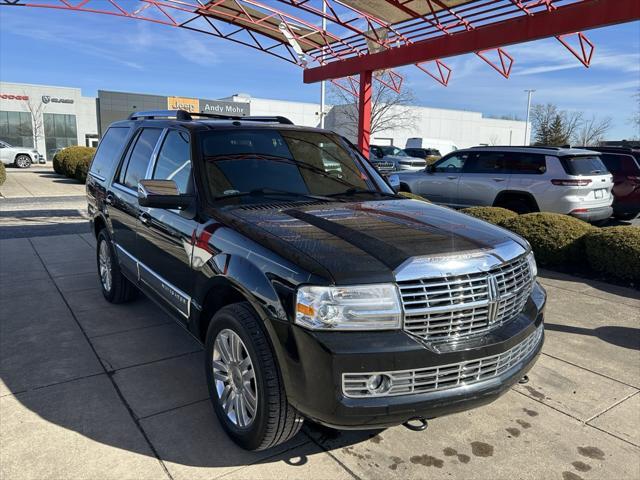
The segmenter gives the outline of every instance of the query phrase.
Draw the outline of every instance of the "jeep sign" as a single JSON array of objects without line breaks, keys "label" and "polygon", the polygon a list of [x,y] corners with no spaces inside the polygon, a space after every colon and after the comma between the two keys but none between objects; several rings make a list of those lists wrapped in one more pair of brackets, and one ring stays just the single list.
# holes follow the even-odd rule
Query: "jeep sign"
[{"label": "jeep sign", "polygon": [[250,103],[233,102],[210,100],[204,100],[200,99],[200,112],[225,115],[238,116],[246,116],[250,114]]}]

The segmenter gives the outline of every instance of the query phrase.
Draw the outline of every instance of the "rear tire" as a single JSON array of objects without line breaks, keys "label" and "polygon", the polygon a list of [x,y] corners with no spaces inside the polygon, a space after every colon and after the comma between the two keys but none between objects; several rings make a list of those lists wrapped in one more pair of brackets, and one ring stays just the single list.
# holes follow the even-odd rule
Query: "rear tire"
[{"label": "rear tire", "polygon": [[111,303],[117,304],[127,302],[134,298],[137,292],[136,288],[122,273],[110,238],[105,228],[98,233],[97,244],[97,264],[101,287],[104,298]]},{"label": "rear tire", "polygon": [[24,154],[19,154],[21,155],[17,155],[14,161],[14,165],[18,168],[28,168],[31,166],[32,162],[31,158],[28,155]]},{"label": "rear tire", "polygon": [[[210,397],[216,414],[223,428],[236,444],[247,450],[264,450],[285,442],[294,437],[302,427],[304,420],[297,410],[288,403],[282,380],[273,351],[261,325],[261,321],[247,302],[229,305],[218,311],[211,321],[207,332],[205,366]],[[245,406],[249,404],[249,397],[245,396],[245,389],[250,390],[255,399],[252,415],[250,409],[234,403],[235,397],[244,397]],[[237,337],[240,341],[235,343],[236,356],[224,346]],[[246,421],[239,421],[243,416]],[[226,350],[227,354],[220,354]]]}]

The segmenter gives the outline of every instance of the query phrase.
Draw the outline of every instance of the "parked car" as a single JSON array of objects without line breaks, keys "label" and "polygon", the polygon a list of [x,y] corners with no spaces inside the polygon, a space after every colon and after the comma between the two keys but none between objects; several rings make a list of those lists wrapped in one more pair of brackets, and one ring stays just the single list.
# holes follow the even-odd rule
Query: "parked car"
[{"label": "parked car", "polygon": [[616,147],[587,147],[600,153],[600,158],[609,171],[613,176],[613,191],[614,199],[612,207],[614,217],[623,220],[631,220],[638,216],[640,212],[640,148]]},{"label": "parked car", "polygon": [[[370,159],[374,166],[381,172],[394,171],[414,171],[423,170],[426,166],[426,160],[409,156],[405,151],[393,146],[386,146],[370,145]],[[393,165],[392,169],[388,168]]]},{"label": "parked car", "polygon": [[221,118],[179,111],[133,113],[128,120],[113,123],[105,133],[91,164],[87,182],[89,213],[97,241],[97,261],[102,292],[107,302],[127,302],[138,288],[166,310],[206,346],[205,369],[210,398],[219,421],[231,438],[247,450],[270,448],[295,436],[306,418],[334,428],[371,429],[403,424],[424,430],[428,419],[493,402],[526,374],[535,361],[543,344],[543,321],[546,293],[536,280],[536,264],[528,242],[514,234],[452,210],[398,196],[369,162],[338,135],[324,130],[295,126],[281,117]]},{"label": "parked car", "polygon": [[458,150],[458,147],[453,140],[446,139],[424,138],[420,137],[414,137],[407,139],[405,149],[410,148],[432,148],[437,149],[443,156],[454,151]]},{"label": "parked car", "polygon": [[427,164],[433,163],[441,158],[442,156],[439,150],[432,148],[405,148],[404,151],[410,156],[418,158],[422,158],[426,160]]},{"label": "parked car", "polygon": [[44,158],[35,149],[27,147],[15,147],[4,141],[0,141],[0,161],[6,165],[13,165],[19,168],[28,168],[34,163],[45,163]]},{"label": "parked car", "polygon": [[474,147],[450,153],[420,173],[399,173],[400,189],[426,197],[433,202],[459,208],[473,206],[499,206],[521,213],[540,211],[568,214],[587,221],[596,222],[609,218],[612,213],[612,177],[602,162],[597,152],[580,149],[552,147]]}]

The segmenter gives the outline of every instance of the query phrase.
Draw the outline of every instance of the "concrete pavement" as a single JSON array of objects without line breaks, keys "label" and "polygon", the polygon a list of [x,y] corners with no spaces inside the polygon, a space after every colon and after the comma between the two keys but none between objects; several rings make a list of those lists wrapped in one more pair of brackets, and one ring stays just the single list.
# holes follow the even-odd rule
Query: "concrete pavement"
[{"label": "concrete pavement", "polygon": [[541,479],[584,480],[604,478],[640,479],[640,294],[636,291],[543,271],[540,279],[549,292],[546,345],[527,385],[518,385],[495,403],[472,411],[433,420],[426,432],[414,433],[401,426],[377,432],[337,432],[308,424],[301,434],[287,444],[266,452],[250,453],[235,447],[221,430],[207,398],[200,345],[148,300],[141,298],[127,305],[111,305],[102,300],[95,270],[94,241],[90,234],[0,240],[0,479],[104,479],[305,478],[414,478]]}]

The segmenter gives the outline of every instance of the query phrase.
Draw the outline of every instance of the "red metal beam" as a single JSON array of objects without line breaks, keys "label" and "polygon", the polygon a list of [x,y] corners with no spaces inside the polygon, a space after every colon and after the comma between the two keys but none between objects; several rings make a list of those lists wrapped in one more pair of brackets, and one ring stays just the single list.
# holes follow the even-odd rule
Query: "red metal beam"
[{"label": "red metal beam", "polygon": [[367,159],[369,155],[369,151],[371,123],[372,82],[372,71],[365,71],[360,74],[358,113],[358,148]]},{"label": "red metal beam", "polygon": [[511,19],[479,27],[475,29],[438,37],[394,48],[377,53],[350,58],[318,67],[306,69],[303,77],[305,83],[310,83],[349,76],[363,72],[394,68],[436,59],[496,48],[506,45],[520,43],[615,24],[628,22],[640,19],[640,0],[584,0],[581,2],[567,5],[556,9]]}]

